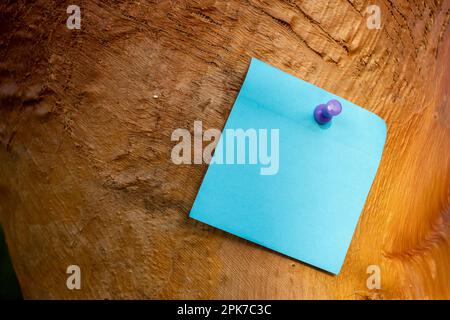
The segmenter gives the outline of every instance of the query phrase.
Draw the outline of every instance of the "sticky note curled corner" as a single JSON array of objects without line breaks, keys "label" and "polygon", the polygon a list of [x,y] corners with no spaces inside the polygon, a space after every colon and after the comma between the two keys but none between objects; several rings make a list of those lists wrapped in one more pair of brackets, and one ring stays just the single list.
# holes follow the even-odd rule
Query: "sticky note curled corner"
[{"label": "sticky note curled corner", "polygon": [[[227,121],[220,140],[224,139],[225,129],[279,129],[279,154],[278,173],[271,175],[262,175],[255,164],[210,164],[190,213],[190,217],[334,274],[339,274],[356,226],[378,168],[386,138],[386,124],[380,117],[342,98],[253,58],[244,82]],[[324,128],[316,123],[313,117],[314,107],[336,98],[343,106],[342,114],[332,120],[332,125]]]}]

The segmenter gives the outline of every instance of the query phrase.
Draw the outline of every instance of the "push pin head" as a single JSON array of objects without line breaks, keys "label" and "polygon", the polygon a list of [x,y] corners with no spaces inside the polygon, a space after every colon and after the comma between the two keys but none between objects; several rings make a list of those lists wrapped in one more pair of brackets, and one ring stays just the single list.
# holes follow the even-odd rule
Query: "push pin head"
[{"label": "push pin head", "polygon": [[340,114],[342,110],[342,106],[340,102],[336,100],[331,100],[326,104],[321,104],[316,107],[314,111],[314,117],[317,123],[322,124],[320,125],[325,124],[331,121],[334,116],[336,116]]}]

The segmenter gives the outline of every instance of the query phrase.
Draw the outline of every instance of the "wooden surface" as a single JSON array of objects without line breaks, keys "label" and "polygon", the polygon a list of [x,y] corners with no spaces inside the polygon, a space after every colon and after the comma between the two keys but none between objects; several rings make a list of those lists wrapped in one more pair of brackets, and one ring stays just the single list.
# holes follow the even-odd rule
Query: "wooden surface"
[{"label": "wooden surface", "polygon": [[[450,1],[386,0],[370,3],[364,0],[294,1],[249,0],[245,1],[77,1],[81,9],[81,30],[66,29],[68,3],[42,0],[30,4],[22,1],[0,4],[0,219],[25,298],[231,298],[416,299],[450,298],[450,69]],[[203,165],[173,165],[170,158],[172,130],[180,127],[193,131],[193,120],[202,120],[204,128],[222,128],[246,74],[250,57],[255,57],[343,97],[385,118],[388,126],[388,138],[383,158],[339,277],[331,275],[188,218],[188,214],[207,167]],[[381,7],[382,30],[369,30],[366,26],[365,8],[372,3]],[[73,264],[81,267],[82,289],[70,291],[66,286],[66,267]],[[381,266],[381,290],[369,290],[366,285],[368,265]]]}]

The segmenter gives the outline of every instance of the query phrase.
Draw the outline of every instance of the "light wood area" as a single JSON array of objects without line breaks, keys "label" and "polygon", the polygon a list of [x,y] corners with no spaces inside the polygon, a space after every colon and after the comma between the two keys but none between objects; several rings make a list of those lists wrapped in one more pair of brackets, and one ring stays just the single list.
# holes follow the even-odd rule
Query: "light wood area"
[{"label": "light wood area", "polygon": [[[77,1],[81,9],[81,30],[69,30],[66,25],[68,3],[40,0],[31,3],[20,1],[0,4],[0,219],[23,293],[26,298],[165,298],[388,299],[450,299],[450,26],[450,1],[388,0],[377,1],[349,0],[303,1],[299,0],[195,1]],[[388,124],[388,137],[383,157],[340,275],[332,275],[188,218],[188,214],[206,170],[207,165],[176,165],[171,162],[171,133],[177,128],[193,129],[193,121],[202,120],[204,128],[222,128],[243,82],[251,57],[257,58],[349,100],[381,116]],[[66,268],[75,264],[81,267],[82,290],[68,290]],[[381,29],[368,29],[366,7],[374,3],[381,8]],[[381,268],[381,289],[369,290],[366,285],[370,264]]]}]

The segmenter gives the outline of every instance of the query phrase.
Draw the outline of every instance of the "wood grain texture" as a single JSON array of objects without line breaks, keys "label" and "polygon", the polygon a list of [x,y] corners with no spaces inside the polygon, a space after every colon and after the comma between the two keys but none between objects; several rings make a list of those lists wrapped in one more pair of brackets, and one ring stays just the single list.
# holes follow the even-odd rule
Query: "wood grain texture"
[{"label": "wood grain texture", "polygon": [[[305,1],[300,0],[194,1],[77,1],[82,10],[81,30],[66,29],[66,9],[70,2],[36,1],[8,1],[0,3],[0,219],[25,298],[220,298],[421,299],[450,298],[450,67],[450,1],[389,0],[377,1],[349,0]],[[202,119],[204,128],[222,128],[246,74],[250,57],[255,57],[358,104],[386,119],[389,134],[383,158],[340,275],[333,276],[188,218],[188,214],[207,167],[203,165],[175,165],[170,161],[171,132],[178,127],[193,130],[193,121]],[[66,288],[66,268],[73,263],[82,267],[82,289],[71,291]],[[366,26],[366,8],[370,3],[381,6],[382,30],[369,30]],[[375,264],[381,267],[381,290],[368,290],[366,267]]]}]

